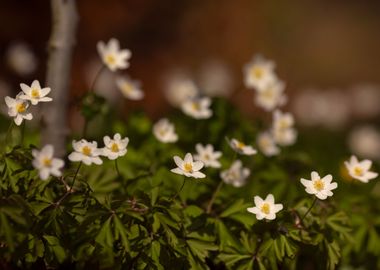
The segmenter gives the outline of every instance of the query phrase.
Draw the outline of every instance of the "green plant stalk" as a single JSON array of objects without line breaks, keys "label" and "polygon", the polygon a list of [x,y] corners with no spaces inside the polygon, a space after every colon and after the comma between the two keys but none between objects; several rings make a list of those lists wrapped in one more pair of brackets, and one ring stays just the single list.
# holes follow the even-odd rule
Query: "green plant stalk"
[{"label": "green plant stalk", "polygon": [[179,195],[179,194],[182,190],[186,182],[186,176],[184,176],[182,185],[175,195],[169,200],[172,201]]},{"label": "green plant stalk", "polygon": [[208,204],[206,210],[207,213],[210,214],[212,210],[212,206],[220,190],[223,185],[224,182],[222,181],[221,180],[214,192],[211,198],[211,199]]},{"label": "green plant stalk", "polygon": [[72,184],[71,184],[69,192],[71,192],[76,180],[78,174],[82,164],[82,160],[79,164],[74,176]]},{"label": "green plant stalk", "polygon": [[311,210],[317,201],[318,200],[317,197],[315,197],[310,207],[309,208],[300,220],[300,222],[301,224],[304,219],[308,214]]}]

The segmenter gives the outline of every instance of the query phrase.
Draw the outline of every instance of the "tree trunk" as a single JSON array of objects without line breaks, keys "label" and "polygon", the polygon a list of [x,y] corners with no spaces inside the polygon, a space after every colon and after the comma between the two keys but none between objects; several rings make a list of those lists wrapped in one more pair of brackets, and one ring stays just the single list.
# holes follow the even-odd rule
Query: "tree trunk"
[{"label": "tree trunk", "polygon": [[67,121],[67,109],[71,68],[72,52],[76,41],[75,36],[78,21],[78,17],[75,0],[51,0],[52,20],[52,28],[51,35],[48,46],[48,56],[46,80],[46,87],[51,87],[51,92],[50,96],[54,99],[52,102],[45,104],[43,112],[43,120],[44,126],[42,132],[42,144],[53,144],[55,151],[55,156],[60,157],[65,156],[65,143],[68,132]]}]

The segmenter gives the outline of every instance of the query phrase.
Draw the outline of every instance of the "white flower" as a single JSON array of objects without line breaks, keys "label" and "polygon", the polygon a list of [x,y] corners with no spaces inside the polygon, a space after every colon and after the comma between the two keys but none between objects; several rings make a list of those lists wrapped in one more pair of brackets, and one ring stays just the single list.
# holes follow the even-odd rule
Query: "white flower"
[{"label": "white flower", "polygon": [[274,139],[277,144],[284,146],[293,144],[296,140],[297,136],[297,131],[293,128],[294,124],[294,118],[292,114],[288,113],[282,113],[281,111],[277,110],[276,110],[273,115],[273,123],[272,134]]},{"label": "white flower", "polygon": [[366,158],[380,160],[380,132],[373,126],[367,125],[356,127],[350,132],[348,138],[348,144],[350,149],[353,153]]},{"label": "white flower", "polygon": [[234,88],[234,82],[231,68],[223,62],[219,60],[209,60],[200,68],[199,77],[199,87],[202,93],[203,94],[210,97],[225,97],[229,96]]},{"label": "white flower", "polygon": [[283,113],[279,110],[276,110],[273,115],[273,128],[276,129],[285,129],[292,128],[294,125],[294,118],[292,114],[290,113]]},{"label": "white flower", "polygon": [[114,160],[119,157],[124,156],[127,152],[127,147],[129,140],[127,137],[123,139],[121,139],[121,135],[117,132],[112,139],[108,136],[104,136],[103,140],[104,142],[105,147],[103,149],[103,153],[101,154],[107,157],[111,160]]},{"label": "white flower", "polygon": [[52,101],[52,97],[47,97],[51,90],[49,87],[41,88],[40,84],[38,80],[34,80],[31,85],[30,87],[27,85],[23,83],[20,84],[22,91],[19,97],[22,99],[30,101],[32,105],[36,105],[40,102],[48,102]]},{"label": "white flower", "polygon": [[246,184],[246,180],[249,175],[250,175],[250,171],[248,168],[244,168],[241,161],[239,160],[235,160],[237,161],[234,161],[230,168],[224,171],[222,171],[220,175],[222,179],[226,184],[230,184],[234,186],[235,187],[241,187]]},{"label": "white flower", "polygon": [[274,156],[278,154],[279,154],[280,150],[277,146],[271,133],[267,132],[263,132],[259,134],[257,138],[257,144],[261,152],[266,156]]},{"label": "white flower", "polygon": [[257,150],[256,150],[251,146],[244,143],[234,138],[232,138],[229,142],[230,145],[233,150],[240,154],[245,155],[253,155],[257,153]]},{"label": "white flower", "polygon": [[204,147],[203,145],[198,143],[197,145],[196,143],[196,148],[197,154],[193,156],[195,160],[198,160],[203,162],[206,168],[207,167],[220,168],[221,166],[220,162],[218,160],[222,155],[223,154],[219,151],[214,151],[214,147],[210,144],[205,145]]},{"label": "white flower", "polygon": [[22,43],[17,43],[11,45],[7,51],[5,56],[8,64],[15,72],[22,76],[28,75],[32,73],[36,70],[38,62],[35,55],[28,44]]},{"label": "white flower", "polygon": [[165,95],[171,105],[175,107],[179,107],[187,100],[195,98],[199,95],[199,91],[197,87],[193,81],[189,79],[178,77],[179,78],[175,78],[171,79],[165,87]]},{"label": "white flower", "polygon": [[79,141],[73,141],[72,144],[75,151],[71,153],[68,157],[69,160],[75,162],[82,162],[87,165],[91,165],[93,163],[99,165],[103,163],[99,156],[103,153],[102,152],[101,150],[97,148],[97,142],[93,141],[94,142],[89,142],[84,139],[83,139]]},{"label": "white flower", "polygon": [[33,115],[27,111],[28,107],[29,107],[29,103],[23,99],[20,98],[20,94],[18,95],[17,95],[15,99],[12,98],[8,96],[5,97],[5,102],[8,108],[8,114],[10,117],[14,117],[14,121],[16,125],[20,126],[24,118],[26,120],[31,120],[33,117]]},{"label": "white flower", "polygon": [[129,63],[128,61],[131,56],[131,54],[130,50],[126,49],[120,50],[120,45],[118,40],[114,38],[111,38],[107,45],[102,41],[97,42],[97,48],[100,55],[104,64],[112,71],[115,71],[119,69],[125,69],[129,67]]},{"label": "white flower", "polygon": [[267,60],[260,56],[255,56],[251,62],[247,64],[244,68],[245,78],[245,84],[247,88],[254,88],[258,91],[262,89],[271,81],[276,79],[276,75],[274,72],[275,65],[273,61]]},{"label": "white flower", "polygon": [[173,143],[177,141],[178,140],[178,136],[175,132],[175,127],[168,119],[164,118],[158,121],[158,122],[154,124],[153,129],[153,133],[156,138],[160,141],[164,143]]},{"label": "white flower", "polygon": [[51,175],[58,177],[62,175],[61,169],[62,169],[64,165],[64,161],[60,159],[56,158],[53,157],[54,153],[54,149],[53,146],[48,144],[41,149],[41,151],[39,151],[35,149],[32,150],[32,154],[34,158],[33,162],[32,160],[32,165],[39,171],[39,175],[42,180],[46,180]]},{"label": "white flower", "polygon": [[134,81],[126,77],[119,77],[116,79],[116,83],[118,87],[124,96],[129,99],[134,100],[140,100],[144,97],[144,93],[141,89],[141,87],[140,82],[136,81]]},{"label": "white flower", "polygon": [[350,161],[345,161],[344,163],[347,169],[350,176],[362,182],[367,183],[368,183],[368,181],[373,179],[377,177],[378,173],[373,172],[369,171],[372,165],[372,161],[366,159],[359,162],[356,156],[352,155],[354,156],[351,156]]},{"label": "white flower", "polygon": [[273,80],[269,82],[261,89],[262,90],[256,92],[256,94],[255,101],[257,105],[267,111],[271,111],[275,109],[277,107],[281,106],[285,104],[287,100],[287,98],[284,93],[285,85],[282,81],[278,80]]},{"label": "white flower", "polygon": [[211,104],[211,99],[207,97],[202,97],[204,98],[200,98],[190,99],[184,102],[181,107],[183,112],[187,115],[192,117],[196,119],[206,119],[211,117],[212,115],[212,110],[209,108]]},{"label": "white flower", "polygon": [[259,220],[265,219],[270,220],[274,220],[276,217],[276,213],[282,210],[284,205],[280,204],[275,204],[274,200],[274,196],[272,194],[268,194],[264,201],[260,196],[255,196],[254,199],[255,206],[253,207],[247,208],[247,212],[248,211],[256,215],[256,218]]},{"label": "white flower", "polygon": [[188,152],[185,156],[184,160],[177,156],[173,156],[175,157],[173,158],[175,162],[178,167],[171,170],[171,172],[182,175],[184,175],[187,177],[200,178],[204,178],[205,176],[206,175],[199,171],[204,166],[203,162],[199,161],[193,161],[193,156],[189,153]]},{"label": "white flower", "polygon": [[336,182],[332,182],[332,175],[326,175],[325,177],[321,178],[317,172],[313,171],[311,174],[311,180],[307,180],[303,178],[301,178],[301,183],[306,187],[305,191],[310,194],[314,194],[317,198],[321,200],[325,200],[328,197],[333,195],[332,190],[336,189],[338,185],[337,184]]}]

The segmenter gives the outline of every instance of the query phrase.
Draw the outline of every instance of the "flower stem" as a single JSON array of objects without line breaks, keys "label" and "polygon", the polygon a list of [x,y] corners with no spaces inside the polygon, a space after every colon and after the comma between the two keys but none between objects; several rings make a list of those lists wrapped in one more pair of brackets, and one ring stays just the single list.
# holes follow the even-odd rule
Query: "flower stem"
[{"label": "flower stem", "polygon": [[25,127],[25,121],[22,122],[21,131],[21,141],[20,145],[22,146],[24,141]]},{"label": "flower stem", "polygon": [[310,207],[309,208],[300,220],[300,223],[302,223],[302,222],[307,215],[311,210],[317,201],[317,197],[315,197]]},{"label": "flower stem", "polygon": [[223,185],[224,182],[222,181],[221,180],[217,187],[212,196],[210,201],[209,202],[207,206],[207,208],[206,212],[209,214],[211,213],[212,207],[213,204],[220,190]]},{"label": "flower stem", "polygon": [[117,159],[115,159],[115,168],[119,178],[123,178],[122,177],[119,170]]},{"label": "flower stem", "polygon": [[186,178],[184,175],[182,186],[181,187],[177,192],[170,200],[171,201],[173,201],[179,194],[182,190],[186,182]]},{"label": "flower stem", "polygon": [[94,88],[98,79],[103,71],[104,71],[106,66],[103,63],[102,66],[100,68],[97,72],[92,83],[89,91],[90,93],[94,92]]},{"label": "flower stem", "polygon": [[69,192],[70,191],[71,191],[74,185],[78,174],[82,164],[82,162],[80,162],[78,167],[75,173],[72,184],[71,184]]}]

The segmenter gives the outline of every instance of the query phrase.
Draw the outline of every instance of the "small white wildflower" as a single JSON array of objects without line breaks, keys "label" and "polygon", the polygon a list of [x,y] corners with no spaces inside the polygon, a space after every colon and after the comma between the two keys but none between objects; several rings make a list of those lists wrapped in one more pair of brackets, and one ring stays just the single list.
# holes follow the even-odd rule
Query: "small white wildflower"
[{"label": "small white wildflower", "polygon": [[5,102],[8,108],[8,114],[9,116],[14,118],[14,120],[15,124],[19,126],[25,118],[25,120],[30,120],[34,117],[33,116],[30,112],[28,112],[29,103],[25,100],[20,98],[20,94],[18,95],[17,95],[15,99],[8,96],[5,97]]},{"label": "small white wildflower", "polygon": [[213,145],[209,144],[205,145],[207,146],[202,146],[204,145],[198,143],[197,145],[196,143],[196,149],[197,153],[198,154],[194,155],[194,159],[197,160],[201,161],[204,163],[205,167],[220,168],[221,166],[220,162],[217,160],[222,156],[222,152],[218,151],[214,151],[214,149]]},{"label": "small white wildflower", "polygon": [[332,182],[332,175],[326,175],[325,177],[321,178],[317,172],[313,171],[311,174],[311,180],[306,180],[308,179],[301,178],[301,183],[305,186],[305,190],[307,193],[315,195],[318,199],[323,200],[324,200],[328,197],[333,195],[333,194],[332,190],[336,189],[338,185],[337,184],[336,182]]},{"label": "small white wildflower", "polygon": [[187,115],[192,117],[196,119],[206,119],[211,117],[212,115],[212,110],[209,108],[211,104],[211,99],[207,97],[202,97],[204,98],[200,98],[190,99],[184,102],[181,107],[183,112]]},{"label": "small white wildflower", "polygon": [[297,136],[297,131],[293,128],[294,124],[294,118],[292,114],[288,113],[282,113],[281,111],[277,110],[276,110],[273,115],[273,121],[272,134],[274,139],[277,144],[284,146],[291,145],[295,143]]},{"label": "small white wildflower", "polygon": [[153,129],[153,133],[157,140],[164,143],[173,143],[177,141],[179,136],[175,133],[175,129],[174,124],[171,123],[168,119],[164,118],[158,121],[158,122],[154,124]]},{"label": "small white wildflower", "polygon": [[200,161],[193,161],[193,156],[189,153],[188,152],[185,156],[184,160],[177,156],[173,156],[175,157],[173,158],[175,162],[178,167],[171,170],[171,172],[182,175],[184,175],[187,177],[200,178],[204,178],[205,176],[206,175],[199,171],[199,170],[203,168],[204,164]]},{"label": "small white wildflower", "polygon": [[11,45],[8,49],[5,56],[7,63],[11,69],[17,73],[22,76],[29,75],[35,71],[37,67],[38,61],[35,55],[28,44],[22,43],[17,43]]},{"label": "small white wildflower", "polygon": [[47,97],[51,90],[49,87],[41,88],[40,84],[38,80],[34,80],[31,85],[32,86],[29,86],[23,83],[20,84],[22,91],[19,97],[26,100],[30,101],[32,105],[36,105],[40,102],[48,102],[52,101],[52,97]]},{"label": "small white wildflower", "polygon": [[364,183],[367,183],[378,176],[378,173],[370,171],[370,169],[372,165],[372,161],[367,159],[363,160],[359,162],[356,156],[352,155],[349,161],[345,161],[344,163],[348,171],[349,175],[353,178],[358,180]]},{"label": "small white wildflower", "polygon": [[103,163],[99,156],[103,153],[102,152],[101,150],[97,148],[97,142],[93,141],[94,142],[88,142],[87,140],[83,139],[79,141],[73,141],[72,143],[74,150],[68,157],[69,160],[75,162],[82,162],[87,165],[91,165],[93,163],[99,165]]},{"label": "small white wildflower", "polygon": [[118,87],[124,96],[129,99],[134,100],[139,100],[143,99],[144,95],[144,93],[141,89],[141,84],[139,81],[135,81],[130,79],[126,77],[119,77],[116,79],[116,83]]},{"label": "small white wildflower", "polygon": [[271,81],[276,80],[276,75],[274,71],[275,65],[273,61],[267,60],[260,56],[255,56],[251,62],[247,64],[244,68],[245,78],[245,84],[247,88],[254,88],[258,91],[262,89]]},{"label": "small white wildflower", "polygon": [[259,134],[257,138],[257,144],[260,151],[266,156],[274,156],[279,154],[280,153],[280,149],[279,148],[276,144],[272,135],[270,132],[263,132]]},{"label": "small white wildflower", "polygon": [[270,220],[274,220],[276,217],[276,213],[282,210],[284,205],[280,204],[275,204],[274,197],[272,194],[268,194],[264,201],[260,196],[255,196],[254,199],[255,206],[253,207],[247,208],[247,211],[256,215],[256,218],[259,220],[265,219]]},{"label": "small white wildflower", "polygon": [[355,127],[350,133],[347,140],[348,145],[351,151],[355,154],[364,157],[364,158],[380,160],[380,132],[374,126],[368,125],[362,125],[364,126]]},{"label": "small white wildflower", "polygon": [[284,93],[285,85],[282,81],[278,80],[274,80],[266,84],[261,90],[256,92],[255,101],[256,104],[260,107],[267,111],[271,111],[278,107],[283,105],[286,103],[287,99],[286,95]]},{"label": "small white wildflower", "polygon": [[230,168],[221,172],[220,176],[225,183],[231,185],[235,187],[241,187],[245,185],[247,177],[250,175],[250,171],[248,168],[244,168],[241,161],[239,160],[235,160],[237,161],[234,161]]},{"label": "small white wildflower", "polygon": [[39,171],[39,175],[42,180],[44,180],[48,179],[50,175],[57,176],[55,177],[60,177],[62,174],[61,169],[62,169],[64,165],[64,161],[60,159],[52,157],[54,156],[54,150],[53,146],[48,144],[49,145],[46,145],[39,151],[35,149],[32,150],[32,154],[34,158],[32,162],[32,165]]},{"label": "small white wildflower", "polygon": [[197,87],[193,81],[182,76],[177,77],[173,78],[165,85],[165,95],[170,104],[175,107],[180,107],[185,101],[196,98],[199,94],[199,91]]},{"label": "small white wildflower", "polygon": [[116,133],[112,139],[108,136],[104,136],[103,140],[104,142],[105,148],[104,146],[102,155],[107,157],[111,160],[115,160],[119,157],[124,156],[127,152],[127,146],[129,142],[129,138],[126,138],[128,137],[122,139],[120,134]]},{"label": "small white wildflower", "polygon": [[131,56],[131,54],[130,50],[126,49],[121,50],[120,45],[118,40],[112,37],[106,45],[103,41],[99,41],[97,44],[97,48],[103,62],[111,71],[115,71],[119,69],[125,69],[129,67],[129,63],[128,61]]},{"label": "small white wildflower", "polygon": [[257,153],[257,150],[256,150],[251,146],[244,143],[234,138],[232,138],[229,142],[231,148],[238,153],[244,155],[253,155]]}]

